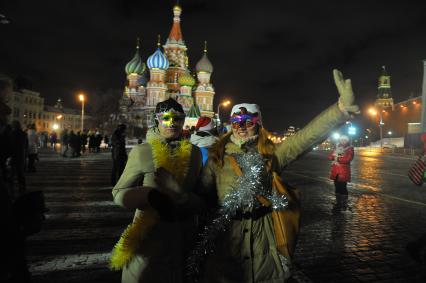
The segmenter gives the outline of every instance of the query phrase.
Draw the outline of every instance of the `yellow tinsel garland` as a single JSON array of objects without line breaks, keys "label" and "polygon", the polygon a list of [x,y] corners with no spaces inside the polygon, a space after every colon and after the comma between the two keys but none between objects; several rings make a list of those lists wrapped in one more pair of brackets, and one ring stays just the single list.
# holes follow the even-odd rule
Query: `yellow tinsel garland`
[{"label": "yellow tinsel garland", "polygon": [[[134,256],[136,251],[146,235],[157,222],[159,217],[156,211],[152,208],[148,208],[134,218],[133,222],[125,229],[116,245],[113,247],[109,265],[112,270],[121,270]],[[171,173],[179,184],[182,185],[188,171],[190,158],[192,149],[192,144],[187,140],[181,141],[175,149],[171,149],[167,144],[158,139],[147,142],[151,145],[152,150],[153,160],[156,168],[162,167]]]}]

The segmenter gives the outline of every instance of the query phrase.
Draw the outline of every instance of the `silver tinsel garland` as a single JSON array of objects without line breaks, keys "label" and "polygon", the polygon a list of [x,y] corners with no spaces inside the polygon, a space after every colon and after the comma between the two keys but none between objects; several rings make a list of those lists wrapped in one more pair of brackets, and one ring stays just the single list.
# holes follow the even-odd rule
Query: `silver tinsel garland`
[{"label": "silver tinsel garland", "polygon": [[206,256],[214,251],[214,244],[215,240],[222,232],[226,230],[236,213],[243,210],[251,210],[260,207],[261,203],[257,200],[256,196],[260,195],[268,199],[271,203],[272,210],[284,210],[288,205],[288,200],[286,196],[271,192],[272,183],[271,182],[271,177],[266,168],[264,158],[256,151],[235,155],[234,156],[244,175],[238,177],[232,190],[223,199],[222,204],[215,217],[203,230],[199,235],[198,240],[191,255],[188,259],[187,270],[190,277],[196,281],[199,273],[201,264]]}]

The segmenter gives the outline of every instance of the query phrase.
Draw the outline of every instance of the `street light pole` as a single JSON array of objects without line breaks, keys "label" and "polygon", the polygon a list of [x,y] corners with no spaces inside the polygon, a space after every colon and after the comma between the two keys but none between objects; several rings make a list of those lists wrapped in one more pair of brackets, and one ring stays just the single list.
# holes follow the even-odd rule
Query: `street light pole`
[{"label": "street light pole", "polygon": [[382,113],[383,112],[379,111],[380,115],[379,113],[380,117],[379,115],[380,119],[379,123],[380,133],[380,147],[383,148],[383,126],[384,124],[382,118]]},{"label": "street light pole", "polygon": [[219,110],[220,112],[220,107],[221,103],[219,103],[217,109],[217,126],[219,129],[220,121],[220,115],[219,112],[220,114]]},{"label": "street light pole", "polygon": [[82,103],[81,116],[81,132],[85,131],[84,130],[84,110],[85,96],[82,94],[79,95],[79,99]]}]

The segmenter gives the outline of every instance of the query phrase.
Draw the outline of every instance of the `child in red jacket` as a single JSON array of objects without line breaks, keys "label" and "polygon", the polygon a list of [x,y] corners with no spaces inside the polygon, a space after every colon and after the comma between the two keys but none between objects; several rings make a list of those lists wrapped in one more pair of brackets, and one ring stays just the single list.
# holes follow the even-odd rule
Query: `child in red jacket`
[{"label": "child in red jacket", "polygon": [[354,156],[354,152],[353,148],[349,143],[349,137],[342,135],[339,139],[339,143],[337,144],[336,149],[329,154],[328,159],[333,161],[331,166],[330,179],[334,180],[336,198],[337,202],[337,206],[341,208],[346,208],[347,206],[348,193],[347,188],[347,182],[351,182],[351,176],[350,163]]}]

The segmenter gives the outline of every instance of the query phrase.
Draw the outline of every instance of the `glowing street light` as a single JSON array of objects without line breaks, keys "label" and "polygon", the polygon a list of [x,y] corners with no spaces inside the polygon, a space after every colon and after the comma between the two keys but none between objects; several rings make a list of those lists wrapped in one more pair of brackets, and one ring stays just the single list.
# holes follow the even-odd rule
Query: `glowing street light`
[{"label": "glowing street light", "polygon": [[231,101],[227,100],[225,101],[224,101],[218,104],[217,111],[217,117],[218,125],[220,125],[220,106],[224,106],[225,107],[229,105],[230,103],[231,105]]},{"label": "glowing street light", "polygon": [[351,136],[356,134],[356,128],[352,126],[348,128],[348,134],[351,135]]},{"label": "glowing street light", "polygon": [[388,135],[392,135],[392,131],[388,131]]},{"label": "glowing street light", "polygon": [[81,118],[81,132],[83,132],[84,128],[84,109],[85,95],[81,93],[81,94],[78,95],[79,99],[82,103]]},{"label": "glowing street light", "polygon": [[369,112],[370,115],[375,116],[377,115],[377,111],[373,108],[369,108],[368,112]]},{"label": "glowing street light", "polygon": [[52,127],[54,130],[58,130],[59,129],[59,125],[55,123],[55,125],[54,123]]},{"label": "glowing street light", "polygon": [[340,134],[336,132],[337,133],[333,133],[332,135],[333,139],[338,140],[340,138]]}]

